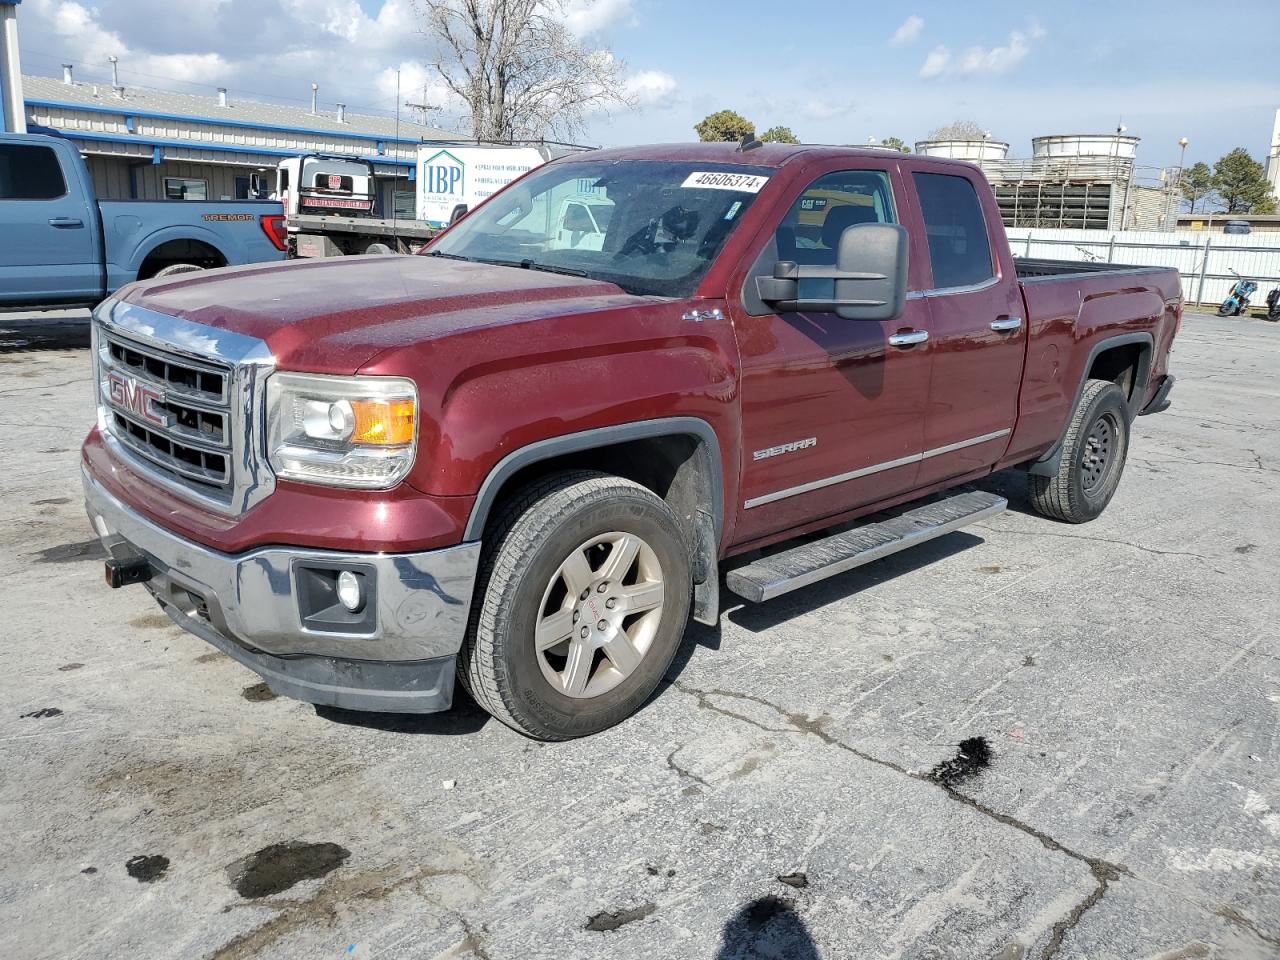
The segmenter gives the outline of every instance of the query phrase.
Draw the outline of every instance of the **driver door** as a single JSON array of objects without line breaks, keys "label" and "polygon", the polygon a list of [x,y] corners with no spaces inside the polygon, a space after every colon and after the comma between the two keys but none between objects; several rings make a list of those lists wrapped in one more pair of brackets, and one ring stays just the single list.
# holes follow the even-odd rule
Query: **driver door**
[{"label": "driver door", "polygon": [[[918,476],[932,361],[927,301],[907,298],[903,314],[891,321],[845,320],[832,313],[774,313],[753,294],[756,275],[771,275],[776,260],[834,266],[840,233],[850,225],[872,222],[902,223],[907,217],[906,193],[895,161],[889,159],[834,169],[816,176],[794,196],[749,272],[735,319],[742,365],[743,442],[742,499],[734,540],[740,545],[912,491]],[[914,246],[919,232],[914,223],[906,223],[912,239],[907,288],[920,289],[924,284]],[[831,290],[801,290],[801,298],[830,296]]]}]

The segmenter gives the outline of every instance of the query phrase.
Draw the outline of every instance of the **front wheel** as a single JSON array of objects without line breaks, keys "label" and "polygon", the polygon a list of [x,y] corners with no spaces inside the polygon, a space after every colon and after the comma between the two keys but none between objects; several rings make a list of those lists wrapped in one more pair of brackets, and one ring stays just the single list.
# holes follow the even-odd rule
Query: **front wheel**
[{"label": "front wheel", "polygon": [[1031,505],[1042,515],[1071,523],[1083,523],[1094,519],[1102,513],[1117,489],[1125,465],[1130,433],[1127,398],[1119,386],[1109,381],[1095,379],[1087,382],[1068,428],[1059,457],[1057,473],[1050,477],[1035,475],[1030,476]]},{"label": "front wheel", "polygon": [[1218,309],[1218,316],[1223,317],[1228,317],[1233,315],[1232,306],[1227,302],[1223,302]]},{"label": "front wheel", "polygon": [[478,704],[502,722],[535,739],[563,740],[595,733],[619,722],[638,710],[653,693],[674,656],[686,627],[691,597],[690,558],[678,521],[666,503],[646,488],[616,476],[577,471],[539,481],[513,497],[486,536],[487,543],[467,640],[459,656],[459,676]]}]

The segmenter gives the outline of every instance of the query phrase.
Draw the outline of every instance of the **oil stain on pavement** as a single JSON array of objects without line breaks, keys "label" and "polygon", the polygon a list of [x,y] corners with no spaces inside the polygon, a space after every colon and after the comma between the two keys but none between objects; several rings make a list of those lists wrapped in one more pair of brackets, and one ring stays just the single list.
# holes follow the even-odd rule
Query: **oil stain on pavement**
[{"label": "oil stain on pavement", "polygon": [[952,786],[976,776],[991,763],[992,751],[989,743],[985,737],[978,736],[964,739],[958,745],[958,751],[955,757],[937,764],[928,774],[928,779],[941,784]]},{"label": "oil stain on pavement", "polygon": [[615,931],[625,925],[646,918],[657,910],[655,903],[646,902],[636,907],[615,911],[603,911],[590,917],[586,923],[585,930],[595,932],[608,932]]},{"label": "oil stain on pavement", "polygon": [[169,859],[162,855],[141,855],[130,858],[125,864],[126,872],[140,883],[152,883],[160,879],[166,872],[170,864]]},{"label": "oil stain on pavement", "polygon": [[264,702],[276,699],[278,695],[264,682],[261,682],[245,687],[242,692],[242,697],[248,701],[253,702]]},{"label": "oil stain on pavement", "polygon": [[294,840],[270,845],[228,866],[227,871],[235,890],[245,899],[255,899],[280,893],[302,881],[322,877],[339,867],[350,855],[350,851],[334,843],[308,843]]},{"label": "oil stain on pavement", "polygon": [[62,544],[47,548],[37,552],[35,563],[52,563],[56,564],[83,561],[90,561],[106,559],[107,554],[100,541],[96,538],[86,541]]}]

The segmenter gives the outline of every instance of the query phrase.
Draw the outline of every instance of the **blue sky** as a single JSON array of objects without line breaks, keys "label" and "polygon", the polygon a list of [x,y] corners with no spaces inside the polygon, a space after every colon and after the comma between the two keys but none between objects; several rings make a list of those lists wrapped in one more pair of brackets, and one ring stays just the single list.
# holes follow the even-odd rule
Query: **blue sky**
[{"label": "blue sky", "polygon": [[[1221,12],[1182,0],[1110,3],[906,3],[800,0],[785,4],[662,0],[564,0],[570,25],[589,46],[608,45],[624,62],[638,108],[590,118],[585,140],[608,144],[693,138],[692,125],[713,109],[734,108],[764,127],[787,124],[805,141],[853,143],[894,135],[911,143],[953,119],[971,119],[1012,145],[1011,155],[1028,155],[1034,134],[1112,131],[1119,122],[1141,138],[1140,164],[1176,165],[1179,136],[1190,140],[1186,161],[1213,160],[1234,146],[1244,146],[1259,160],[1266,154],[1280,97],[1280,69],[1272,47],[1280,33],[1280,2],[1235,2]],[[24,72],[57,75],[64,59],[76,63],[77,78],[96,81],[108,75],[107,55],[118,54],[125,83],[210,92],[219,84],[246,98],[306,101],[312,80],[320,83],[323,103],[344,100],[354,109],[389,111],[395,108],[395,74],[400,69],[404,100],[445,102],[424,65],[429,41],[418,33],[411,0],[220,0],[188,5],[168,0],[26,0],[19,9]]]}]

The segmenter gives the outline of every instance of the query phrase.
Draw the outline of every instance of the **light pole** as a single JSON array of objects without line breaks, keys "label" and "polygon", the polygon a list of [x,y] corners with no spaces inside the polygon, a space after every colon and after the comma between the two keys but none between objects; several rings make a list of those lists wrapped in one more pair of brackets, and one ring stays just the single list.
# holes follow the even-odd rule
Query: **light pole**
[{"label": "light pole", "polygon": [[[1183,188],[1183,181],[1185,153],[1186,148],[1189,142],[1185,136],[1178,139],[1178,144],[1180,148],[1178,171],[1176,182],[1177,195],[1176,210],[1180,212],[1181,203],[1185,195]],[[1174,228],[1177,229],[1177,219],[1175,215]]]}]

